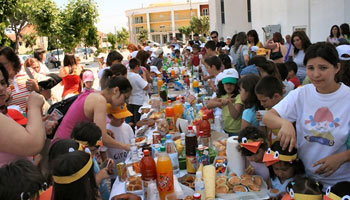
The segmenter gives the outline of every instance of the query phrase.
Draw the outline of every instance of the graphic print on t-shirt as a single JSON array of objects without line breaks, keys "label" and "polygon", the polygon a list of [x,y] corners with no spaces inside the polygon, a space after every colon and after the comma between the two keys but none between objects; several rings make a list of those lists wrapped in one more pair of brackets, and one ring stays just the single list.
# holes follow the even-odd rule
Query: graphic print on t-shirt
[{"label": "graphic print on t-shirt", "polygon": [[332,112],[326,107],[320,107],[316,112],[314,116],[310,115],[309,120],[305,120],[305,125],[308,125],[311,130],[312,134],[312,136],[307,136],[303,137],[308,141],[311,142],[315,142],[319,143],[323,145],[333,146],[335,142],[332,134],[332,131],[340,125],[338,122],[340,121],[339,117],[334,119]]}]

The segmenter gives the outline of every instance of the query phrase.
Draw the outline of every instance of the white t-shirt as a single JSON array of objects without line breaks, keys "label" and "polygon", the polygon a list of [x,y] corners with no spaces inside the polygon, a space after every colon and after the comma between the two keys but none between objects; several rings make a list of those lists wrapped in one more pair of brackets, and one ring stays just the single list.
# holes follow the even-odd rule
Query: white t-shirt
[{"label": "white t-shirt", "polygon": [[[131,139],[134,138],[134,134],[132,129],[129,125],[124,122],[120,127],[116,127],[111,125],[112,124],[107,124],[106,128],[110,130],[114,133],[114,136],[115,140],[121,142],[125,144],[129,144],[131,143]],[[107,148],[107,154],[108,158],[110,158],[114,160],[115,164],[122,162],[124,162],[127,156],[128,152],[124,150],[120,149],[112,148]],[[110,177],[114,179],[117,175],[118,174],[117,167],[115,167],[114,171],[114,175]]]},{"label": "white t-shirt", "polygon": [[50,73],[50,72],[47,66],[43,63],[39,62],[40,64],[40,72],[38,73],[46,75]]},{"label": "white t-shirt", "polygon": [[128,76],[128,80],[129,80],[132,87],[132,92],[129,98],[129,104],[139,105],[143,105],[145,98],[146,92],[144,89],[148,84],[148,82],[143,79],[140,75],[135,73],[131,71],[129,71]]},{"label": "white t-shirt", "polygon": [[281,117],[296,123],[297,136],[298,154],[305,166],[306,174],[312,178],[322,182],[325,189],[330,186],[342,181],[350,181],[350,162],[345,163],[334,173],[328,177],[314,173],[321,165],[314,167],[311,166],[316,162],[331,155],[339,153],[347,150],[346,142],[349,135],[350,125],[350,105],[349,101],[350,97],[350,88],[343,84],[338,90],[330,94],[319,94],[313,84],[309,84],[292,91],[276,105],[273,107]]}]

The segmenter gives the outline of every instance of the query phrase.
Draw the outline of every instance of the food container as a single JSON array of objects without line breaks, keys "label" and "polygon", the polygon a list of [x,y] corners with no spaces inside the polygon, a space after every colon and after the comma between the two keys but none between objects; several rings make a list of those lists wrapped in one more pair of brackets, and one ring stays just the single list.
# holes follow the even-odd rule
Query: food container
[{"label": "food container", "polygon": [[143,185],[142,181],[141,176],[132,176],[130,177],[129,177],[125,185],[127,194],[128,193],[131,193],[142,196],[143,194]]}]

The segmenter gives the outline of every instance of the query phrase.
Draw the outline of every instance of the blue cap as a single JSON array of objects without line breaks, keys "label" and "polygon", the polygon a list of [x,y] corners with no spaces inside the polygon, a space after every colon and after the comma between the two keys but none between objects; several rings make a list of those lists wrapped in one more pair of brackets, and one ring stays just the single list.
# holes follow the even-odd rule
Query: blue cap
[{"label": "blue cap", "polygon": [[167,141],[169,138],[171,140],[172,139],[172,135],[171,134],[167,134],[166,137]]},{"label": "blue cap", "polygon": [[251,65],[250,65],[242,69],[242,70],[240,74],[241,76],[250,74],[254,74],[259,76],[259,74],[260,76],[259,71],[255,64]]}]

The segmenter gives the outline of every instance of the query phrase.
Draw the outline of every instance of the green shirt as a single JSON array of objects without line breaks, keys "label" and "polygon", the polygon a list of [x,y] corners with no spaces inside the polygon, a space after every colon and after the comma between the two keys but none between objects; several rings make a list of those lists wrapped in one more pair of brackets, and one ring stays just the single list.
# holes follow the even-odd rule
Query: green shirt
[{"label": "green shirt", "polygon": [[[224,126],[225,124],[224,130],[230,133],[239,133],[239,132],[241,129],[242,114],[238,119],[234,120],[230,114],[228,105],[227,105],[222,108],[222,113],[224,121]],[[238,94],[235,99],[235,104],[241,104],[243,105],[240,94]],[[228,98],[228,95],[225,95],[220,98]]]}]

